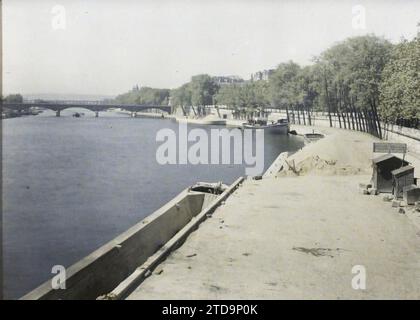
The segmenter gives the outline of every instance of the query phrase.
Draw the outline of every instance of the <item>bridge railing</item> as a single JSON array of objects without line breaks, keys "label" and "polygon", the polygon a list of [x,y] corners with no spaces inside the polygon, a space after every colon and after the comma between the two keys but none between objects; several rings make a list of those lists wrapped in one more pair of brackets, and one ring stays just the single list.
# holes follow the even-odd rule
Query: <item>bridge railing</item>
[{"label": "bridge railing", "polygon": [[27,99],[29,100],[24,100],[23,103],[27,103],[34,104],[38,103],[41,104],[47,104],[66,105],[111,105],[116,104],[110,101],[101,101],[81,100],[52,100],[32,99],[31,100]]},{"label": "bridge railing", "polygon": [[158,109],[170,113],[172,112],[172,107],[168,105],[151,105],[129,104],[122,104],[109,101],[105,101],[67,100],[42,100],[38,99],[34,100],[29,100],[29,99],[19,103],[5,102],[1,103],[3,107],[19,111],[25,110],[34,107],[42,107],[50,109],[58,112],[65,109],[75,107],[80,107],[88,109],[92,111],[97,112],[105,110],[111,108],[121,108],[130,111],[135,112],[148,109]]},{"label": "bridge railing", "polygon": [[165,107],[171,107],[168,105],[151,105],[133,104],[119,103],[112,101],[105,101],[107,100],[102,101],[80,100],[52,100],[32,99],[33,100],[27,99],[22,102],[22,104],[35,104],[44,105],[42,104],[49,105],[78,105],[82,106],[97,105],[121,106],[134,107],[147,107],[151,108],[154,107],[158,108]]}]

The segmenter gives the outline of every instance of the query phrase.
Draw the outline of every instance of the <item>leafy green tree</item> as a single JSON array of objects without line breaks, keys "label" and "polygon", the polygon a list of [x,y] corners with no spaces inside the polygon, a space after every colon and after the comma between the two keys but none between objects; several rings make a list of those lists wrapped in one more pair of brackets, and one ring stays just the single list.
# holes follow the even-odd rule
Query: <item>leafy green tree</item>
[{"label": "leafy green tree", "polygon": [[201,114],[205,105],[222,104],[234,110],[236,115],[249,116],[263,112],[266,107],[285,108],[289,120],[294,123],[311,124],[311,112],[316,111],[328,111],[330,126],[332,126],[332,113],[338,117],[339,126],[344,128],[369,132],[378,136],[382,136],[380,116],[387,122],[410,121],[417,127],[420,110],[420,85],[419,81],[420,55],[419,35],[412,41],[404,41],[395,47],[385,39],[370,34],[346,39],[325,50],[320,56],[315,58],[312,66],[301,67],[292,61],[281,63],[267,81],[250,81],[240,84],[233,84],[219,87],[209,75],[204,74],[193,76],[190,82],[170,91],[165,89],[143,88],[126,93],[117,97],[117,100],[127,103],[143,103],[166,104],[171,94],[173,106],[196,106]]},{"label": "leafy green tree", "polygon": [[192,104],[191,97],[191,91],[188,83],[187,83],[178,88],[171,90],[170,94],[172,99],[172,104],[175,106],[189,106]]},{"label": "leafy green tree", "polygon": [[135,103],[139,104],[158,105],[167,105],[169,97],[170,91],[169,89],[159,89],[147,87],[142,87],[138,92],[138,94],[135,100]]},{"label": "leafy green tree", "polygon": [[205,114],[205,106],[214,104],[214,96],[217,94],[219,87],[215,81],[207,74],[197,75],[192,77],[189,85],[191,92],[191,102],[193,107],[196,106],[198,110],[198,114],[202,115]]},{"label": "leafy green tree", "polygon": [[229,85],[223,86],[219,89],[218,93],[215,96],[215,102],[219,105],[225,105],[230,108],[233,109],[238,109],[239,107],[239,100],[240,88],[238,85],[234,84],[233,85]]},{"label": "leafy green tree", "polygon": [[21,103],[23,102],[23,98],[21,94],[10,94],[5,97],[3,101],[7,103]]},{"label": "leafy green tree", "polygon": [[210,76],[206,74],[198,75],[192,77],[190,82],[191,94],[191,101],[193,105],[198,106],[212,105],[214,95],[218,92],[219,87],[213,80]]},{"label": "leafy green tree", "polygon": [[299,109],[302,113],[303,119],[304,124],[306,124],[305,116],[305,112],[306,112],[309,126],[312,124],[310,115],[313,109],[316,104],[317,99],[319,95],[318,90],[318,84],[314,67],[312,66],[308,66],[301,68],[297,78],[297,94]]},{"label": "leafy green tree", "polygon": [[178,88],[171,90],[170,94],[171,98],[171,102],[174,107],[179,107],[182,109],[184,116],[186,113],[185,108],[186,106],[190,106],[192,105],[191,96],[191,92],[190,88],[189,83],[187,83]]},{"label": "leafy green tree", "polygon": [[383,71],[382,81],[379,88],[381,101],[379,107],[379,111],[382,117],[386,122],[397,123],[401,123],[403,118],[404,124],[417,127],[420,119],[420,36],[418,36],[411,41],[404,40],[393,48],[390,61],[386,65]]},{"label": "leafy green tree", "polygon": [[344,125],[346,120],[344,117],[346,114],[348,127],[350,127],[349,113],[351,117],[352,128],[362,128],[362,120],[364,121],[363,126],[366,130],[381,137],[381,129],[377,110],[379,103],[379,87],[382,77],[382,72],[386,64],[389,59],[392,46],[387,40],[371,35],[366,35],[347,39],[324,51],[318,59],[319,71],[322,75],[324,86],[325,105],[329,112],[336,112],[339,116],[343,114]]},{"label": "leafy green tree", "polygon": [[265,112],[265,108],[270,105],[269,84],[265,81],[259,81],[255,82],[247,82],[240,85],[232,84],[234,85],[223,86],[215,97],[216,104],[223,104],[234,110],[234,114],[241,117],[250,117],[263,114]]},{"label": "leafy green tree", "polygon": [[295,118],[294,108],[296,107],[298,103],[301,99],[300,93],[298,89],[298,78],[300,71],[300,66],[292,61],[287,62],[279,64],[274,72],[269,79],[270,87],[271,98],[273,106],[277,108],[285,108],[286,110],[288,119],[290,120],[289,110],[292,109],[293,110],[292,117],[292,122],[294,122]]},{"label": "leafy green tree", "polygon": [[118,95],[115,99],[115,100],[117,103],[126,104],[135,104],[140,95],[140,91],[138,90],[134,90]]},{"label": "leafy green tree", "polygon": [[160,89],[147,87],[143,87],[138,90],[136,89],[120,95],[115,98],[117,103],[126,104],[135,104],[156,105],[167,105],[169,101],[169,97],[170,91],[169,89]]}]

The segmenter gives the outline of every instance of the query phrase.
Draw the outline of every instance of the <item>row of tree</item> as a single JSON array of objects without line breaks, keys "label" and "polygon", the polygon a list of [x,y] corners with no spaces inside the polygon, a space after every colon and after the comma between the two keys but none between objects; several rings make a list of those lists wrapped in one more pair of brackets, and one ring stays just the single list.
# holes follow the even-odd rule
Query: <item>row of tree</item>
[{"label": "row of tree", "polygon": [[382,136],[381,122],[397,123],[415,127],[419,126],[420,110],[420,38],[418,37],[411,41],[405,41],[395,46],[383,39],[371,35],[360,37],[350,38],[331,47],[314,60],[314,65],[302,67],[293,62],[281,63],[270,77],[267,83],[249,83],[241,87],[222,87],[216,96],[217,102],[235,109],[247,108],[251,113],[257,108],[284,108],[291,122],[305,123],[311,124],[311,114],[315,111],[327,112],[332,127],[332,115],[338,118],[340,127],[369,132],[378,136]]},{"label": "row of tree", "polygon": [[267,81],[248,81],[238,84],[218,85],[213,78],[205,74],[193,76],[189,82],[173,90],[148,88],[146,87],[118,96],[117,100],[122,103],[142,103],[167,104],[170,95],[172,106],[179,107],[195,106],[198,113],[202,113],[206,105],[224,105],[232,109],[237,117],[249,117],[270,108],[285,109],[290,122],[294,123],[311,124],[314,112],[325,112],[332,127],[332,117],[338,118],[339,127],[369,132],[380,137],[382,133],[381,123],[395,123],[413,127],[419,127],[420,109],[420,35],[410,41],[404,40],[395,46],[385,39],[372,35],[367,35],[348,39],[334,45],[315,58],[312,65],[303,67],[291,61],[279,64]]},{"label": "row of tree", "polygon": [[380,94],[380,99],[379,110],[382,117],[385,121],[411,127],[419,127],[420,123],[420,34],[412,41],[404,41],[394,46],[389,59],[382,72],[382,80],[379,88]]},{"label": "row of tree", "polygon": [[215,97],[220,89],[220,86],[209,75],[203,74],[201,75],[197,75],[192,77],[190,82],[185,84],[178,88],[171,91],[171,102],[173,106],[179,106],[185,111],[184,107],[192,106],[196,106],[198,110],[194,110],[199,114],[203,114],[205,111],[205,106],[216,104]]},{"label": "row of tree", "polygon": [[169,101],[170,91],[169,89],[159,89],[147,87],[143,87],[139,88],[137,87],[132,90],[126,93],[117,96],[114,100],[118,103],[125,104],[135,104],[156,105],[168,105]]},{"label": "row of tree", "polygon": [[23,96],[20,94],[10,94],[4,97],[2,95],[1,100],[2,101],[8,103],[22,103],[23,101]]}]

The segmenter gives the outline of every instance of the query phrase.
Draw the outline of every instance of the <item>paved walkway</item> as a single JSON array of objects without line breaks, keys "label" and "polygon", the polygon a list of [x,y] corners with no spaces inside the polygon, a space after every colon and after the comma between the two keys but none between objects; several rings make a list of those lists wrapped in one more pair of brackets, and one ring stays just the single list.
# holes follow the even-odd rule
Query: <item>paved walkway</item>
[{"label": "paved walkway", "polygon": [[[397,298],[420,299],[420,231],[405,215],[400,214],[379,196],[367,196],[356,193],[358,182],[367,180],[370,176],[306,176],[271,179],[263,181],[248,181],[220,208],[190,236],[184,245],[175,252],[134,292],[130,295],[129,299],[298,299]],[[351,286],[353,265],[364,265],[367,273],[366,290],[354,290]]]},{"label": "paved walkway", "polygon": [[[352,134],[359,137],[363,137],[366,142],[369,143],[369,151],[371,151],[373,147],[372,144],[373,141],[379,141],[386,142],[388,141],[381,140],[372,136],[368,134],[359,132],[336,128],[325,127],[321,126],[311,126],[295,125],[291,125],[291,130],[296,130],[299,134],[303,135],[303,134],[315,132],[316,133],[322,133],[326,135],[330,135],[338,133],[343,134],[351,139]],[[420,176],[420,154],[416,153],[410,150],[406,155],[406,160],[410,162],[411,164],[417,168],[417,176]],[[402,153],[397,156],[403,157]],[[370,158],[372,158],[373,154],[370,154]]]},{"label": "paved walkway", "polygon": [[[362,134],[356,134],[346,131],[317,145],[306,148],[295,156],[296,164],[304,164],[303,176],[280,176],[256,181],[248,180],[207,220],[174,252],[127,299],[367,299],[371,298],[400,299],[420,299],[420,222],[420,213],[409,210],[404,214],[399,213],[399,208],[392,208],[390,202],[383,201],[381,196],[371,196],[358,193],[358,182],[370,182],[369,168],[372,137]],[[366,271],[366,290],[354,290],[351,285],[354,275],[351,269],[356,265],[363,265]],[[308,159],[324,159],[335,157],[336,170],[332,170],[318,160],[313,164],[308,165]]]}]

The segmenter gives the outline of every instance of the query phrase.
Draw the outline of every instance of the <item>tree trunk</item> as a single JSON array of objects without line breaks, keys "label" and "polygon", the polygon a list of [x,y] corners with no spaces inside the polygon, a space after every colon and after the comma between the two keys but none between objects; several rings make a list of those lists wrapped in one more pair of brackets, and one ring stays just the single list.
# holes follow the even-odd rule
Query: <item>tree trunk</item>
[{"label": "tree trunk", "polygon": [[377,127],[376,118],[374,114],[372,105],[370,105],[370,111],[368,111],[368,112],[370,116],[373,129],[374,135],[374,136],[379,137],[379,133]]},{"label": "tree trunk", "polygon": [[308,105],[307,111],[309,126],[311,126],[312,125],[311,120],[310,112],[310,108]]},{"label": "tree trunk", "polygon": [[303,124],[306,126],[305,113],[305,107],[303,104],[302,108],[301,112],[302,111]]},{"label": "tree trunk", "polygon": [[356,127],[358,127],[358,130],[361,131],[366,131],[366,130],[363,124],[363,118],[361,112],[358,110],[354,104],[353,96],[350,100],[350,104],[352,115],[354,112],[354,116],[356,123]]},{"label": "tree trunk", "polygon": [[[351,119],[351,123],[353,130],[361,131],[363,129],[359,127],[359,123],[357,122],[357,118],[356,119],[356,126],[354,125],[355,119],[353,118],[357,117],[357,116],[357,113],[355,112],[354,113],[353,115],[353,110],[352,109],[350,115]],[[349,128],[350,126],[350,118],[349,120]],[[355,110],[354,111],[357,111]]]},{"label": "tree trunk", "polygon": [[335,96],[335,100],[334,102],[335,108],[337,115],[336,117],[338,118],[340,130],[342,128],[341,121],[341,109],[340,100],[338,96],[337,84],[336,86],[335,84],[334,88]]},{"label": "tree trunk", "polygon": [[343,123],[344,129],[347,129],[346,119],[347,111],[346,113],[346,108],[343,109],[345,109],[344,113],[341,113],[343,119]]},{"label": "tree trunk", "polygon": [[381,138],[382,140],[382,133],[380,121],[379,116],[378,114],[376,105],[375,100],[371,101],[373,102],[372,106],[375,119],[377,124],[377,128],[380,140]]},{"label": "tree trunk", "polygon": [[365,110],[364,112],[365,112],[368,125],[368,131],[370,134],[374,134],[374,130],[372,122],[371,113],[370,115],[369,111]]},{"label": "tree trunk", "polygon": [[379,137],[379,132],[377,126],[376,118],[374,113],[372,109],[370,112],[369,110],[369,113],[370,115],[373,128],[374,134],[377,137]]},{"label": "tree trunk", "polygon": [[362,131],[360,124],[360,121],[359,116],[356,110],[354,110],[354,118],[356,126],[356,130],[358,131]]},{"label": "tree trunk", "polygon": [[369,132],[368,123],[366,118],[366,114],[364,110],[360,111],[362,115],[362,121],[365,131],[366,132],[368,133]]},{"label": "tree trunk", "polygon": [[301,125],[300,117],[300,113],[299,109],[300,109],[298,105],[296,106],[297,110],[298,124]]},{"label": "tree trunk", "polygon": [[331,127],[332,127],[332,123],[331,114],[329,98],[328,91],[327,79],[326,78],[325,69],[324,72],[324,77],[325,95],[327,107],[329,120],[330,126]]},{"label": "tree trunk", "polygon": [[[342,113],[342,108],[343,110],[342,105],[343,105],[342,100],[342,91],[340,86],[339,95],[339,108],[341,115],[343,119],[343,123],[344,129],[347,129],[346,124],[345,114]],[[341,127],[341,122],[340,124],[340,129]]]},{"label": "tree trunk", "polygon": [[366,129],[365,121],[363,115],[360,111],[357,111],[357,112],[359,116],[360,121],[360,125],[362,129],[363,132],[367,132],[367,127]]},{"label": "tree trunk", "polygon": [[292,115],[292,123],[295,124],[296,124],[295,121],[295,108],[293,104],[291,105]]},{"label": "tree trunk", "polygon": [[365,111],[363,111],[364,122],[365,124],[366,132],[369,133],[370,133],[369,120]]},{"label": "tree trunk", "polygon": [[[353,97],[351,97],[351,101],[352,109],[350,115],[351,119],[352,129],[355,130],[354,117],[354,115],[352,115],[356,112],[356,108],[355,106]],[[350,127],[350,124],[349,125]]]},{"label": "tree trunk", "polygon": [[340,113],[341,112],[337,111],[337,116],[339,124],[339,128],[341,129],[342,128],[341,121]]}]

